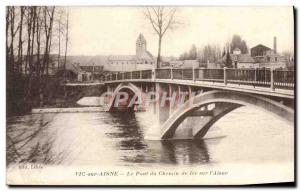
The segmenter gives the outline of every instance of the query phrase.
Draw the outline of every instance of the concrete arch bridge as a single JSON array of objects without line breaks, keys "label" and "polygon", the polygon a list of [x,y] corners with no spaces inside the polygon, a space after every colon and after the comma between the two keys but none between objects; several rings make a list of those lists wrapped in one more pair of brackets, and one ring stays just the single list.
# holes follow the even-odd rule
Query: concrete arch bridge
[{"label": "concrete arch bridge", "polygon": [[[107,106],[107,111],[115,111],[122,107],[128,107],[130,111],[143,110],[153,110],[158,123],[156,129],[148,136],[152,139],[191,138],[200,138],[204,136],[213,124],[230,112],[242,106],[251,106],[276,116],[284,120],[290,124],[294,124],[294,71],[279,70],[237,69],[177,69],[170,68],[166,69],[162,69],[138,71],[112,74],[107,75],[104,83],[110,100]],[[120,91],[122,95],[128,94],[128,96],[120,96]],[[115,103],[122,103],[121,106]]]}]

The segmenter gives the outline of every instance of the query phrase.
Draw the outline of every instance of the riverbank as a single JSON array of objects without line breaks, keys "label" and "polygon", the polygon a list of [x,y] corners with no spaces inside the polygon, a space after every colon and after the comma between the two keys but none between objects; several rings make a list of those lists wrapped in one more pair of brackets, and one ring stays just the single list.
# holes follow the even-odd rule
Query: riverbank
[{"label": "riverbank", "polygon": [[69,113],[86,112],[104,112],[108,110],[104,107],[72,107],[70,108],[36,108],[31,110],[32,115],[33,114],[40,113]]},{"label": "riverbank", "polygon": [[90,112],[104,112],[109,110],[105,107],[103,98],[101,97],[83,97],[70,107],[51,107],[41,108],[33,108],[31,111],[32,114],[39,113],[65,113]]}]

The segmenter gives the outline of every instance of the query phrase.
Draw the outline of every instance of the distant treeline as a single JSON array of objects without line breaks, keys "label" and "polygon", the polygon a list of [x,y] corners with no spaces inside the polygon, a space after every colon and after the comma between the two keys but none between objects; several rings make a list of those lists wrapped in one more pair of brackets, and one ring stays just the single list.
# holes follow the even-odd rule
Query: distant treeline
[{"label": "distant treeline", "polygon": [[190,50],[180,55],[179,59],[182,60],[193,60],[197,59],[198,60],[202,63],[211,62],[215,63],[228,54],[232,54],[235,48],[239,48],[240,49],[242,54],[244,54],[248,53],[248,48],[245,40],[241,40],[243,39],[238,35],[233,35],[231,41],[226,43],[222,50],[221,46],[216,44],[207,44],[197,50],[196,46],[193,44],[190,49]]}]

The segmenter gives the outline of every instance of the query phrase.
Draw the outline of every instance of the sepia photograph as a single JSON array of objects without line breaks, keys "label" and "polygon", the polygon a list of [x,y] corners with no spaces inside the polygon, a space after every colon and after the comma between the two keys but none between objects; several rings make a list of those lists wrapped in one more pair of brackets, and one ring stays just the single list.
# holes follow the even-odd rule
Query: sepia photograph
[{"label": "sepia photograph", "polygon": [[279,183],[291,185],[295,184],[295,58],[294,52],[295,38],[295,10],[293,6],[165,6],[52,6],[38,5],[34,6],[6,5],[5,10],[5,27],[6,41],[6,96],[6,184],[12,186],[43,185],[154,186],[257,185]]}]

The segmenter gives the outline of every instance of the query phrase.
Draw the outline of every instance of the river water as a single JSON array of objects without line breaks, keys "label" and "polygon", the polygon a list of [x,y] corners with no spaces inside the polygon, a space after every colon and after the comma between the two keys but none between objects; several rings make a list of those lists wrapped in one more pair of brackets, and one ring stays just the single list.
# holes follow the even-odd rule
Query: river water
[{"label": "river water", "polygon": [[204,138],[200,140],[181,140],[153,141],[144,139],[146,133],[153,123],[153,119],[149,117],[149,113],[141,112],[133,114],[114,114],[105,112],[91,113],[62,113],[32,114],[8,118],[7,123],[7,177],[15,176],[21,164],[41,164],[45,170],[46,166],[57,167],[62,167],[99,166],[146,168],[174,167],[179,168],[208,168],[212,166],[222,167],[231,164],[236,164],[243,166],[243,170],[258,168],[269,165],[270,169],[277,168],[284,169],[285,180],[292,180],[293,174],[294,150],[294,127],[267,113],[248,107],[242,107],[230,113],[215,123]]}]

